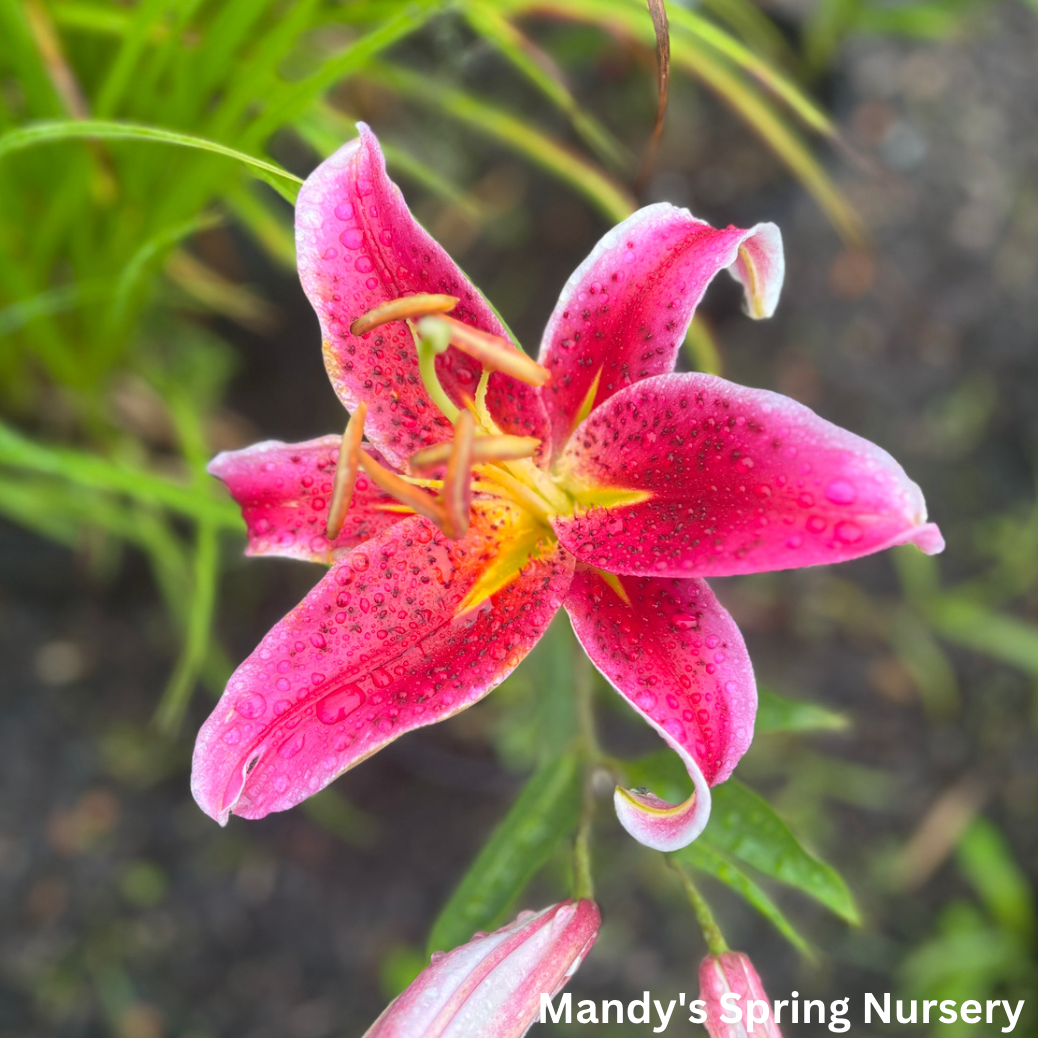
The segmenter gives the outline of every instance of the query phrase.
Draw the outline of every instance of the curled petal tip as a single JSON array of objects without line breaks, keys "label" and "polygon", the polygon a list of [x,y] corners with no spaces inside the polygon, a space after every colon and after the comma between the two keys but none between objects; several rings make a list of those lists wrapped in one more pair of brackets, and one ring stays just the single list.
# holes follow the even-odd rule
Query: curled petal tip
[{"label": "curled petal tip", "polygon": [[916,545],[925,555],[936,555],[944,551],[946,544],[943,536],[938,526],[933,523],[926,523],[908,532],[902,543],[910,543]]},{"label": "curled petal tip", "polygon": [[693,762],[682,754],[695,783],[695,791],[686,801],[677,805],[670,804],[650,792],[638,792],[618,786],[614,793],[614,806],[618,819],[625,830],[637,841],[650,848],[664,852],[676,851],[686,846],[698,837],[709,821],[711,798],[709,786]]}]

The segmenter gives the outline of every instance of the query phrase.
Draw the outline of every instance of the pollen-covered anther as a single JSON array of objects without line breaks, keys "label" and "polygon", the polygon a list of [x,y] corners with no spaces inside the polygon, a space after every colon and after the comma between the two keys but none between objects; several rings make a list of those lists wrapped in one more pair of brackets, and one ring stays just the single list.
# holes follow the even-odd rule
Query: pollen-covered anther
[{"label": "pollen-covered anther", "polygon": [[[538,438],[506,435],[476,436],[472,446],[472,456],[473,464],[518,460],[532,457],[536,454],[541,442]],[[412,472],[428,472],[447,464],[453,449],[452,443],[447,442],[434,445],[416,452],[409,460],[409,467]]]},{"label": "pollen-covered anther", "polygon": [[469,531],[472,489],[471,482],[475,436],[475,417],[468,411],[462,411],[456,423],[454,435],[444,477],[441,502],[443,517],[441,528],[449,539],[461,539]]},{"label": "pollen-covered anther", "polygon": [[444,521],[444,512],[438,500],[424,490],[410,483],[397,474],[381,465],[365,452],[359,450],[358,457],[360,466],[377,486],[412,511],[429,519],[442,528]]},{"label": "pollen-covered anther", "polygon": [[486,370],[500,372],[536,387],[542,386],[550,379],[550,372],[518,349],[506,339],[484,332],[447,316],[427,316],[418,323],[418,332],[432,342],[447,337],[450,344],[479,362]]},{"label": "pollen-covered anther", "polygon": [[351,334],[362,335],[382,325],[393,321],[419,318],[434,314],[446,313],[454,309],[459,301],[458,297],[445,294],[416,294],[392,300],[366,313],[352,322],[350,326]]},{"label": "pollen-covered anther", "polygon": [[326,526],[326,535],[329,541],[334,541],[340,533],[353,496],[360,460],[360,448],[367,409],[366,403],[361,401],[350,417],[340,444]]}]

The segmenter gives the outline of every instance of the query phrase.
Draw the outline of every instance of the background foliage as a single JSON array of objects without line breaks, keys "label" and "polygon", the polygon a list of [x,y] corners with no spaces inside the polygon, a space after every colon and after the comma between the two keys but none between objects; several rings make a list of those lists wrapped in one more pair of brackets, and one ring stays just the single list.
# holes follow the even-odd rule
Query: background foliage
[{"label": "background foliage", "polygon": [[[531,349],[562,282],[603,229],[643,202],[667,197],[720,224],[775,217],[787,233],[791,282],[778,320],[748,330],[720,284],[689,338],[688,364],[785,391],[893,449],[924,486],[951,550],[939,561],[909,549],[835,570],[722,582],[720,590],[748,635],[764,690],[757,744],[733,781],[720,788],[708,834],[677,857],[717,906],[731,942],[752,951],[777,996],[796,986],[825,998],[881,989],[930,998],[1024,997],[1034,983],[1036,577],[1038,532],[1032,469],[1038,244],[1035,88],[1025,75],[1036,22],[1024,4],[824,2],[764,10],[748,0],[670,6],[673,98],[661,151],[651,172],[643,158],[656,111],[653,24],[636,0],[353,0],[349,2],[0,0],[0,511],[5,517],[4,641],[14,664],[2,682],[7,715],[0,874],[13,895],[0,968],[12,999],[0,1012],[0,1034],[249,1035],[359,1033],[434,950],[565,892],[581,788],[581,753],[570,687],[585,681],[596,698],[600,739],[634,783],[684,792],[681,770],[576,663],[564,622],[489,702],[435,731],[416,733],[290,815],[216,832],[185,795],[191,734],[232,667],[316,574],[290,564],[240,561],[241,519],[203,466],[214,451],[262,437],[305,438],[343,424],[320,367],[316,325],[294,280],[290,205],[301,177],[352,134],[355,117],[373,123],[419,217],[477,279]],[[618,834],[606,808],[596,828],[596,870],[608,928],[576,985],[593,996],[690,989],[701,947],[674,874]]]}]

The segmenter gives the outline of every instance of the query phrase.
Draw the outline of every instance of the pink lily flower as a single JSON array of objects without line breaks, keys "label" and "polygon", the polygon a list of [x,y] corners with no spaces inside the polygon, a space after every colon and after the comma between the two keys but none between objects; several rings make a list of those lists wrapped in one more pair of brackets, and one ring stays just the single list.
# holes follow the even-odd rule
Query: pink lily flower
[{"label": "pink lily flower", "polygon": [[[719,955],[707,955],[700,967],[700,997],[706,1004],[706,1029],[711,1038],[747,1038],[750,1034],[764,1038],[781,1038],[780,1030],[772,1017],[771,1006],[758,975],[748,956],[741,952],[725,952]],[[726,1005],[721,1000],[725,995],[734,995]],[[751,1000],[765,1005],[750,1006]],[[739,1019],[731,1022],[738,1012]]]},{"label": "pink lily flower", "polygon": [[268,442],[216,457],[210,466],[244,510],[251,554],[282,555],[330,563],[330,570],[239,667],[197,739],[191,788],[200,806],[223,825],[232,812],[251,819],[293,806],[400,735],[470,707],[512,672],[563,606],[585,651],[621,695],[682,758],[696,789],[682,805],[618,787],[614,801],[621,822],[640,842],[668,851],[694,840],[710,816],[710,786],[726,779],[751,742],[757,700],[753,672],[741,635],[703,578],[843,561],[909,541],[932,553],[944,547],[917,487],[888,453],[787,398],[702,374],[672,374],[686,328],[710,280],[725,269],[744,286],[750,316],[767,317],[774,311],[785,268],[776,226],[715,229],[667,203],[645,207],[609,232],[568,281],[546,329],[537,364],[515,347],[498,316],[439,245],[416,223],[387,173],[375,136],[361,123],[360,134],[315,170],[299,192],[296,220],[300,279],[320,319],[330,380],[352,416],[346,434],[295,444]]},{"label": "pink lily flower", "polygon": [[434,952],[432,962],[400,996],[391,1003],[363,1038],[521,1038],[540,1014],[542,993],[553,997],[566,985],[594,944],[600,925],[599,909],[593,900],[565,901],[536,913],[524,911],[514,922],[490,934],[476,934],[472,940],[448,953]]}]

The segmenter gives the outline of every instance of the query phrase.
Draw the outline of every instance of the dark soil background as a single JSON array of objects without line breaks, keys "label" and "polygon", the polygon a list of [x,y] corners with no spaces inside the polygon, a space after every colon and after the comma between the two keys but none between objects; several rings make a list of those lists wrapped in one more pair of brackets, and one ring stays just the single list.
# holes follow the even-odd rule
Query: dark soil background
[{"label": "dark soil background", "polygon": [[[0,698],[0,1035],[4,1038],[319,1038],[360,1035],[384,1006],[396,976],[423,946],[430,922],[522,781],[496,759],[492,700],[442,726],[408,735],[335,784],[340,798],[319,818],[303,810],[219,829],[195,807],[186,785],[191,739],[210,702],[200,693],[177,744],[152,736],[147,723],[169,669],[167,624],[142,560],[131,555],[102,575],[63,549],[6,524],[0,530]],[[776,220],[785,234],[788,276],[779,315],[759,324],[741,317],[736,286],[720,278],[704,305],[722,344],[727,377],[783,391],[890,450],[922,486],[950,545],[940,564],[946,580],[973,574],[999,535],[998,519],[1033,502],[1038,412],[1038,19],[1022,5],[989,6],[960,38],[932,43],[857,40],[844,51],[824,89],[860,168],[831,163],[874,234],[875,252],[849,250],[765,149],[708,97],[677,84],[658,172],[646,197],[682,203],[716,224]],[[783,900],[825,952],[815,967],[800,961],[767,924],[722,893],[716,900],[731,943],[752,952],[772,996],[851,997],[851,1020],[860,1029],[861,992],[897,990],[903,958],[933,933],[943,907],[970,894],[949,853],[919,829],[935,804],[986,814],[1002,828],[1022,869],[1038,874],[1038,766],[1033,677],[962,649],[948,649],[957,670],[962,702],[928,705],[874,623],[901,599],[890,556],[839,567],[717,583],[744,629],[760,678],[781,691],[845,710],[854,720],[848,735],[762,739],[738,774],[777,800],[803,834],[849,878],[867,920],[854,932],[798,898]],[[515,193],[528,222],[503,221],[477,242],[447,224],[433,227],[531,348],[564,280],[606,226],[559,186],[498,155],[484,171],[495,191]],[[692,996],[702,946],[691,918],[604,809],[598,825],[603,936],[571,987],[576,997]],[[238,272],[279,307],[279,332],[265,339],[228,328],[242,358],[229,403],[262,437],[305,438],[341,428],[342,414],[322,371],[316,323],[295,280],[266,266],[237,242]],[[317,571],[285,561],[239,559],[225,577],[219,624],[232,658],[241,659],[316,578]],[[364,113],[378,131],[406,132],[406,115],[380,112],[375,98]],[[552,873],[526,894],[529,906],[561,895]],[[1038,1007],[1029,1002],[1017,1033],[1035,1033]],[[630,1025],[600,1033],[641,1035],[649,1028]],[[675,1020],[667,1033],[693,1034],[693,1026]],[[787,1033],[828,1033],[813,1024]],[[1022,606],[1038,620],[1038,597]]]}]

